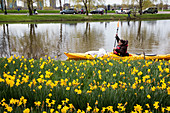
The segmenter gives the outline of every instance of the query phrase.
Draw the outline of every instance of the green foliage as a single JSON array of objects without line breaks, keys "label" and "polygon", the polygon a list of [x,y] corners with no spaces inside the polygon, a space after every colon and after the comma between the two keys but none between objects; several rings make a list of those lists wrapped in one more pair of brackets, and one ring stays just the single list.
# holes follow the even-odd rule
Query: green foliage
[{"label": "green foliage", "polygon": [[[122,103],[126,109],[126,113],[134,110],[134,106],[137,104],[141,105],[144,110],[148,109],[146,106],[147,102],[150,106],[149,110],[156,112],[157,111],[154,106],[155,101],[158,101],[160,106],[159,109],[160,111],[162,107],[166,107],[170,105],[169,101],[170,97],[168,94],[167,89],[170,79],[169,74],[170,62],[166,61],[161,61],[129,60],[100,60],[98,59],[90,61],[89,60],[85,61],[55,61],[52,59],[45,60],[41,59],[39,60],[27,59],[15,57],[16,58],[10,57],[12,58],[6,58],[0,59],[0,97],[0,101],[5,98],[7,104],[13,98],[18,100],[23,96],[27,101],[26,107],[22,105],[18,107],[13,106],[14,111],[18,109],[23,109],[27,108],[39,111],[47,110],[47,111],[51,108],[46,106],[49,104],[45,99],[55,100],[55,104],[52,108],[56,110],[58,105],[63,103],[61,102],[67,98],[70,102],[64,104],[73,104],[76,110],[80,109],[85,111],[87,107],[87,102],[94,109],[96,105],[101,111],[102,107],[113,106],[113,109],[118,111],[121,110],[117,107],[118,103]],[[44,107],[40,106],[40,109],[37,109],[34,102],[38,102],[36,101],[45,102]],[[147,96],[148,95],[152,96],[149,100]],[[20,80],[19,85],[17,85],[18,80]],[[4,108],[0,107],[0,112]],[[151,89],[155,86],[155,90]],[[96,104],[95,104],[97,100],[99,102]],[[40,85],[43,88],[39,88]],[[53,96],[49,96],[50,93]],[[127,105],[124,104],[127,102]],[[68,90],[67,88],[71,88]]]}]

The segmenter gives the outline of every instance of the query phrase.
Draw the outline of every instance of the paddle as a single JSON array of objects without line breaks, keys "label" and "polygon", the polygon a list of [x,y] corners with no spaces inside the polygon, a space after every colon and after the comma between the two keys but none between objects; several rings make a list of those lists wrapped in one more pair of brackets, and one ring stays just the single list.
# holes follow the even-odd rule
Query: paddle
[{"label": "paddle", "polygon": [[[119,26],[119,22],[118,20],[117,26],[117,30],[116,34],[118,34]],[[115,38],[114,48],[116,45],[116,40]]]}]

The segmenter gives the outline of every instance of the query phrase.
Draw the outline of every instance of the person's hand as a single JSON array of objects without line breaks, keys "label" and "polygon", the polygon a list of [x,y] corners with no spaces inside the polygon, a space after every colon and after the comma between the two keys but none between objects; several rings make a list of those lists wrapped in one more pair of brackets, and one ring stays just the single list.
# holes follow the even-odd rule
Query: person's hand
[{"label": "person's hand", "polygon": [[116,48],[117,47],[112,48],[115,50]]},{"label": "person's hand", "polygon": [[115,38],[119,36],[118,35],[117,32]]}]

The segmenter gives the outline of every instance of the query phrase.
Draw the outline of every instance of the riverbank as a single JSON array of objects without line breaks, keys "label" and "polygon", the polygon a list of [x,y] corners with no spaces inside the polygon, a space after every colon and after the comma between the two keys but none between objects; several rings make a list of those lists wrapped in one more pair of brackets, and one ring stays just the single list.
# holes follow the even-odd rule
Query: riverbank
[{"label": "riverbank", "polygon": [[170,14],[151,14],[139,15],[135,16],[135,17],[131,15],[131,16],[129,19],[127,14],[115,14],[109,15],[111,14],[105,15],[88,15],[90,16],[82,15],[78,15],[80,14],[74,15],[59,15],[55,14],[57,15],[35,15],[31,16],[25,15],[0,15],[0,21],[1,23],[8,22],[54,22],[71,21],[98,21],[115,20],[128,20],[126,19],[131,20],[140,20],[157,19],[170,19]]}]

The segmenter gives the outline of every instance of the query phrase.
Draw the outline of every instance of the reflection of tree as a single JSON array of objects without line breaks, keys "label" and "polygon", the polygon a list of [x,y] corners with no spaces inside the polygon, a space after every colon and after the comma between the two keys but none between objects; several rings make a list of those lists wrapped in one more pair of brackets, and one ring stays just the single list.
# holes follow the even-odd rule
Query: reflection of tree
[{"label": "reflection of tree", "polygon": [[[46,34],[36,33],[35,32],[35,27],[38,25],[32,24],[29,25],[30,29],[29,34],[25,33],[24,32],[24,36],[21,38],[19,38],[20,45],[19,47],[21,48],[17,48],[20,50],[18,50],[19,54],[20,54],[26,57],[27,58],[32,58],[36,59],[42,57],[46,55],[48,55],[48,49],[46,48],[45,35]],[[48,41],[47,42],[48,44]]]},{"label": "reflection of tree", "polygon": [[151,51],[153,47],[152,46],[153,42],[155,44],[159,43],[153,38],[155,38],[154,33],[150,32],[153,30],[147,27],[149,26],[144,26],[144,24],[142,28],[142,22],[140,21],[139,20],[137,25],[135,21],[130,27],[129,25],[129,29],[128,29],[124,32],[122,32],[122,36],[129,40],[129,50],[133,52],[134,49],[136,53],[136,50],[140,52],[141,54],[143,51],[147,53],[148,52],[152,53],[151,52],[153,51]]},{"label": "reflection of tree", "polygon": [[85,31],[83,37],[87,39],[88,37],[88,27],[89,29],[89,36],[90,34],[90,25],[87,21],[86,23],[86,26]]},{"label": "reflection of tree", "polygon": [[130,26],[130,20],[127,21],[128,26]]},{"label": "reflection of tree", "polygon": [[61,22],[60,27],[60,35],[57,45],[56,54],[57,58],[61,56],[62,55],[61,51],[62,41],[62,35],[63,37],[62,33],[63,29],[62,30],[63,26]]},{"label": "reflection of tree", "polygon": [[139,21],[138,29],[137,34],[137,35],[136,39],[139,40],[140,44],[144,44],[141,42],[143,41],[143,37],[141,35],[141,21]]},{"label": "reflection of tree", "polygon": [[9,29],[8,24],[6,24],[7,28],[7,36],[8,46],[9,54],[11,57],[10,46],[10,40],[9,33]]},{"label": "reflection of tree", "polygon": [[102,47],[102,46],[104,39],[103,33],[102,30],[96,28],[98,27],[95,26],[91,27],[90,24],[91,23],[86,22],[85,24],[85,28],[83,32],[80,28],[80,31],[79,29],[72,34],[71,34],[72,36],[70,37],[74,37],[76,38],[71,38],[70,46],[71,45],[75,45],[71,47],[72,49],[71,51],[73,52],[74,49],[74,52],[85,52],[91,50],[97,50]]},{"label": "reflection of tree", "polygon": [[3,34],[1,39],[0,48],[0,57],[5,57],[6,56],[7,57],[11,56],[10,48],[10,44],[9,33],[9,28],[7,23],[5,28],[5,24],[3,24],[2,28],[3,26]]},{"label": "reflection of tree", "polygon": [[41,57],[44,57],[46,55],[51,57],[54,58],[54,56],[60,57],[59,56],[61,55],[62,41],[62,27],[61,25],[60,31],[61,35],[57,37],[56,34],[53,34],[57,31],[54,32],[49,30],[47,30],[44,32],[40,32],[36,31],[37,25],[35,24],[32,24],[28,25],[29,29],[29,33],[28,31],[22,32],[24,33],[21,37],[20,35],[18,36],[12,34],[13,37],[10,38],[14,41],[11,41],[11,45],[12,51],[18,53],[16,54],[22,55],[27,58],[31,58],[38,59]]}]

